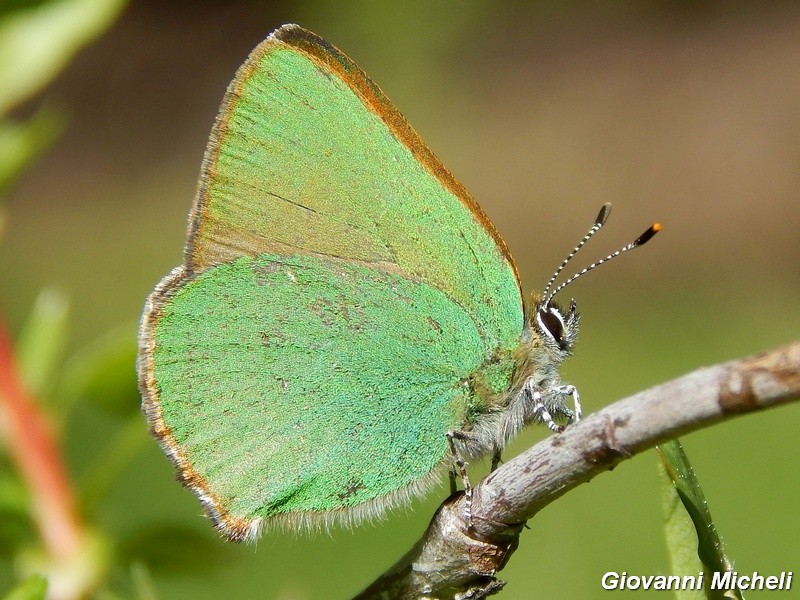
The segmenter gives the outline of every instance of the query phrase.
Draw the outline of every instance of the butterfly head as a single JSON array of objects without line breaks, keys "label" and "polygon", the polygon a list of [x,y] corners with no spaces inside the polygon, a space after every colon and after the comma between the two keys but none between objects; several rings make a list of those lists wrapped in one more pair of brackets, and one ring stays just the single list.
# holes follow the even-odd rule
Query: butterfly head
[{"label": "butterfly head", "polygon": [[534,300],[534,309],[531,320],[531,325],[537,332],[543,344],[555,354],[565,358],[571,354],[578,335],[580,316],[577,311],[576,301],[571,300],[569,307],[566,311],[553,301],[543,304]]},{"label": "butterfly head", "polygon": [[543,345],[549,350],[555,359],[562,360],[570,355],[577,338],[580,319],[575,300],[571,300],[569,307],[565,312],[554,300],[555,295],[578,278],[602,264],[632,249],[645,244],[661,229],[661,225],[657,223],[651,226],[634,241],[579,271],[551,290],[556,279],[566,265],[592,236],[604,225],[610,213],[611,203],[606,203],[601,209],[591,228],[555,271],[541,296],[534,295],[531,305],[529,328],[538,333]]}]

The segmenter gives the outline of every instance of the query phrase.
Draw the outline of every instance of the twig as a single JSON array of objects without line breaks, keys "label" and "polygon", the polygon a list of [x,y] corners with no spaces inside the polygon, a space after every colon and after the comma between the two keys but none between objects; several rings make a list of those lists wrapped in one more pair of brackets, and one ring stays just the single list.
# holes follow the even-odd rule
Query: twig
[{"label": "twig", "polygon": [[494,575],[502,569],[517,546],[518,536],[525,522],[547,505],[572,489],[623,461],[661,442],[742,414],[754,412],[800,399],[800,341],[761,355],[701,369],[615,403],[568,428],[564,433],[551,436],[503,465],[480,482],[473,490],[472,524],[464,522],[464,494],[453,495],[441,505],[421,540],[394,566],[357,597],[362,600],[377,598],[482,598],[497,592],[504,585]]},{"label": "twig", "polygon": [[34,511],[33,515],[42,539],[50,554],[58,559],[66,559],[77,551],[81,537],[72,494],[61,455],[49,425],[33,399],[26,393],[16,368],[11,345],[2,322],[0,320],[0,398],[2,433],[9,451],[31,491]]},{"label": "twig", "polygon": [[[32,515],[47,555],[55,566],[68,564],[80,557],[84,539],[84,531],[78,515],[63,458],[50,425],[32,397],[27,392],[16,367],[11,343],[3,322],[0,317],[0,435],[30,492],[32,503]],[[51,582],[51,597],[58,594],[61,587]],[[60,597],[78,597],[65,594]]]}]

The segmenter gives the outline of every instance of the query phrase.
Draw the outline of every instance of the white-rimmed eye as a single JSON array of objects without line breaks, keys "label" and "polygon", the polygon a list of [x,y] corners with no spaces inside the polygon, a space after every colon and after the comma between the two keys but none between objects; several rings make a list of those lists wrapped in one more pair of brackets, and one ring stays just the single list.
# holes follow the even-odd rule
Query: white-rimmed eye
[{"label": "white-rimmed eye", "polygon": [[563,347],[565,342],[564,338],[565,328],[565,324],[564,319],[561,313],[557,308],[551,307],[545,307],[537,311],[536,321],[539,328],[545,335],[547,335],[561,347]]}]

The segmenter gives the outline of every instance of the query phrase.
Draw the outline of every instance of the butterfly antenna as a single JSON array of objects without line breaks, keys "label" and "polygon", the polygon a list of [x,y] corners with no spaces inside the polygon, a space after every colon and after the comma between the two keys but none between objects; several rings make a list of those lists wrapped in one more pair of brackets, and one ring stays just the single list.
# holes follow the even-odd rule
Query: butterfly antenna
[{"label": "butterfly antenna", "polygon": [[555,294],[554,292],[548,296],[548,292],[556,279],[569,262],[588,241],[592,236],[600,230],[605,223],[609,216],[611,211],[612,203],[605,203],[602,207],[596,219],[591,227],[583,238],[567,256],[553,274],[546,286],[543,293],[543,297],[547,298],[546,306]]},{"label": "butterfly antenna", "polygon": [[[655,236],[662,228],[661,223],[655,223],[646,230],[636,239],[623,247],[586,267],[569,278],[558,286],[553,292],[546,296],[543,306],[548,306],[553,297],[560,291],[578,278],[602,264],[615,258],[626,252],[643,245]],[[578,248],[586,241],[585,237]],[[603,211],[601,209],[601,216]]]}]

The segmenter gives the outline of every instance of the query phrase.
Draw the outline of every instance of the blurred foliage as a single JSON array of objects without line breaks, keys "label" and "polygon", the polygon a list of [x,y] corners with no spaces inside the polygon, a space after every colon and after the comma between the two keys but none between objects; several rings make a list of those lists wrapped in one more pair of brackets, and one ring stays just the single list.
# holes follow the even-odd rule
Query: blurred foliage
[{"label": "blurred foliage", "polygon": [[136,362],[136,346],[130,341],[135,334],[136,325],[132,323],[110,331],[74,354],[65,364],[59,391],[60,398],[68,405],[72,405],[80,400],[89,401],[109,412],[124,417],[134,414],[139,417],[138,403],[131,403],[130,398],[138,398],[138,389],[135,379],[132,375],[131,367]]},{"label": "blurred foliage", "polygon": [[[795,256],[797,228],[777,185],[796,190],[796,108],[780,94],[781,85],[792,86],[791,72],[765,70],[756,58],[788,56],[779,42],[799,19],[758,17],[744,2],[530,3],[522,7],[485,2],[273,2],[131,3],[132,15],[104,49],[40,104],[36,95],[120,13],[121,1],[9,0],[0,4],[0,194],[13,195],[11,182],[28,184],[17,201],[0,258],[2,300],[10,316],[21,371],[59,433],[99,577],[95,596],[101,600],[216,597],[337,598],[355,592],[396,560],[421,531],[446,491],[443,487],[406,514],[394,513],[379,525],[306,538],[270,531],[256,547],[225,545],[202,516],[194,497],[175,482],[171,467],[146,431],[135,381],[135,324],[144,296],[163,273],[179,261],[186,211],[216,105],[235,68],[257,41],[282,22],[298,22],[328,38],[363,65],[481,201],[513,249],[524,277],[545,278],[572,241],[601,201],[625,198],[616,215],[666,221],[661,239],[628,263],[630,278],[615,277],[613,268],[587,286],[581,347],[566,369],[568,381],[579,385],[589,411],[616,397],[698,365],[756,351],[797,335],[800,324]],[[571,493],[536,518],[503,577],[511,581],[501,597],[599,597],[602,570],[657,571],[665,566],[652,465],[647,459],[628,461],[613,473]],[[787,570],[795,547],[792,498],[799,492],[797,478],[775,476],[797,470],[792,448],[798,413],[783,411],[711,429],[686,441],[696,462],[727,467],[704,469],[706,492],[715,502],[715,516],[742,569]],[[10,598],[42,598],[47,582],[37,574],[30,494],[6,455],[0,455],[0,592]],[[75,136],[43,161],[41,170],[28,168],[58,136]],[[547,434],[527,430],[509,451],[510,455]],[[686,522],[669,545],[697,534]],[[668,133],[685,131],[695,136],[670,146]],[[716,86],[703,96],[692,77]],[[731,477],[744,483],[730,494]],[[757,101],[777,97],[773,108]],[[760,163],[748,153],[764,150]]]},{"label": "blurred foliage", "polygon": [[[85,548],[69,568],[85,574],[95,593],[104,596],[112,562],[127,566],[126,586],[134,598],[156,598],[149,573],[191,573],[221,566],[225,548],[208,535],[175,523],[165,524],[156,520],[125,533],[112,535],[93,524],[101,503],[141,450],[148,436],[138,409],[139,395],[132,366],[135,361],[135,337],[131,326],[109,332],[64,361],[63,352],[68,334],[69,307],[63,294],[45,289],[36,301],[17,343],[17,364],[20,377],[43,403],[62,430],[76,407],[89,406],[108,415],[114,424],[105,447],[96,454],[94,462],[87,465],[77,490],[81,514],[85,519]],[[36,575],[70,578],[62,572],[65,567],[54,566],[33,541],[38,536],[30,515],[32,501],[29,492],[4,455],[0,469],[0,555],[13,559],[21,576],[27,579],[12,592],[15,598],[36,598],[42,588]]]},{"label": "blurred foliage", "polygon": [[16,356],[17,366],[29,393],[35,396],[44,398],[48,396],[47,385],[55,379],[56,370],[63,359],[63,353],[68,331],[68,302],[65,296],[57,290],[47,289],[38,296],[26,326],[16,345]]},{"label": "blurred foliage", "polygon": [[40,0],[35,2],[18,2],[5,6],[0,15],[0,81],[4,82],[0,90],[0,115],[6,114],[10,109],[40,90],[59,73],[81,47],[105,31],[117,17],[124,5],[124,0]]},{"label": "blurred foliage", "polygon": [[47,586],[47,582],[45,578],[39,575],[34,575],[22,582],[4,596],[4,600],[44,600],[46,596]]},{"label": "blurred foliage", "polygon": [[[696,575],[703,570],[705,583],[710,583],[715,572],[723,573],[732,570],[733,562],[726,556],[723,545],[714,523],[703,491],[686,454],[678,439],[657,446],[661,460],[662,486],[662,504],[665,516],[665,532],[672,565],[672,575]],[[713,590],[709,587],[705,590],[683,590],[675,592],[678,600],[691,600],[701,598],[712,600],[724,600],[728,598],[743,600],[741,590]]]},{"label": "blurred foliage", "polygon": [[54,108],[42,108],[25,122],[15,122],[7,117],[9,111],[38,92],[60,72],[80,48],[105,31],[117,17],[124,5],[124,0],[39,0],[28,2],[17,0],[3,3],[0,9],[0,196],[21,171],[52,143],[64,126],[64,117]]},{"label": "blurred foliage", "polygon": [[[25,122],[20,123],[0,118],[0,164],[0,194],[4,193],[8,187],[21,172],[28,165],[52,143],[63,129],[64,125],[64,119],[57,111],[51,108],[43,108]],[[0,236],[3,229],[0,225]]]},{"label": "blurred foliage", "polygon": [[[99,504],[148,438],[138,409],[139,397],[133,367],[136,355],[134,325],[114,329],[64,359],[69,336],[69,303],[63,292],[48,288],[38,296],[14,349],[19,377],[29,393],[48,409],[58,431],[65,431],[75,407],[92,406],[115,420],[106,447],[87,468],[77,489],[82,516],[92,519]],[[55,565],[35,540],[38,534],[30,513],[34,500],[8,456],[1,454],[0,467],[0,554],[13,562],[20,582],[3,597],[12,600],[32,600],[47,597],[49,576],[56,580],[52,598],[65,599],[82,596],[90,589],[92,596],[108,598],[132,597],[147,600],[159,597],[149,572],[189,573],[214,567],[225,552],[207,535],[177,524],[152,523],[125,534],[112,536],[88,523],[84,526],[85,548],[67,564]],[[0,194],[63,131],[67,121],[60,111],[45,106],[26,121],[14,122],[5,116],[12,107],[30,98],[62,70],[81,46],[90,42],[111,24],[124,4],[121,0],[46,0],[35,2],[16,1],[0,7]],[[121,597],[107,587],[119,572],[114,563],[125,566],[121,587],[128,592]]]},{"label": "blurred foliage", "polygon": [[8,559],[13,558],[16,550],[36,537],[36,532],[30,515],[29,508],[31,504],[28,490],[15,472],[6,455],[1,455],[0,460],[0,524],[0,554]]}]

